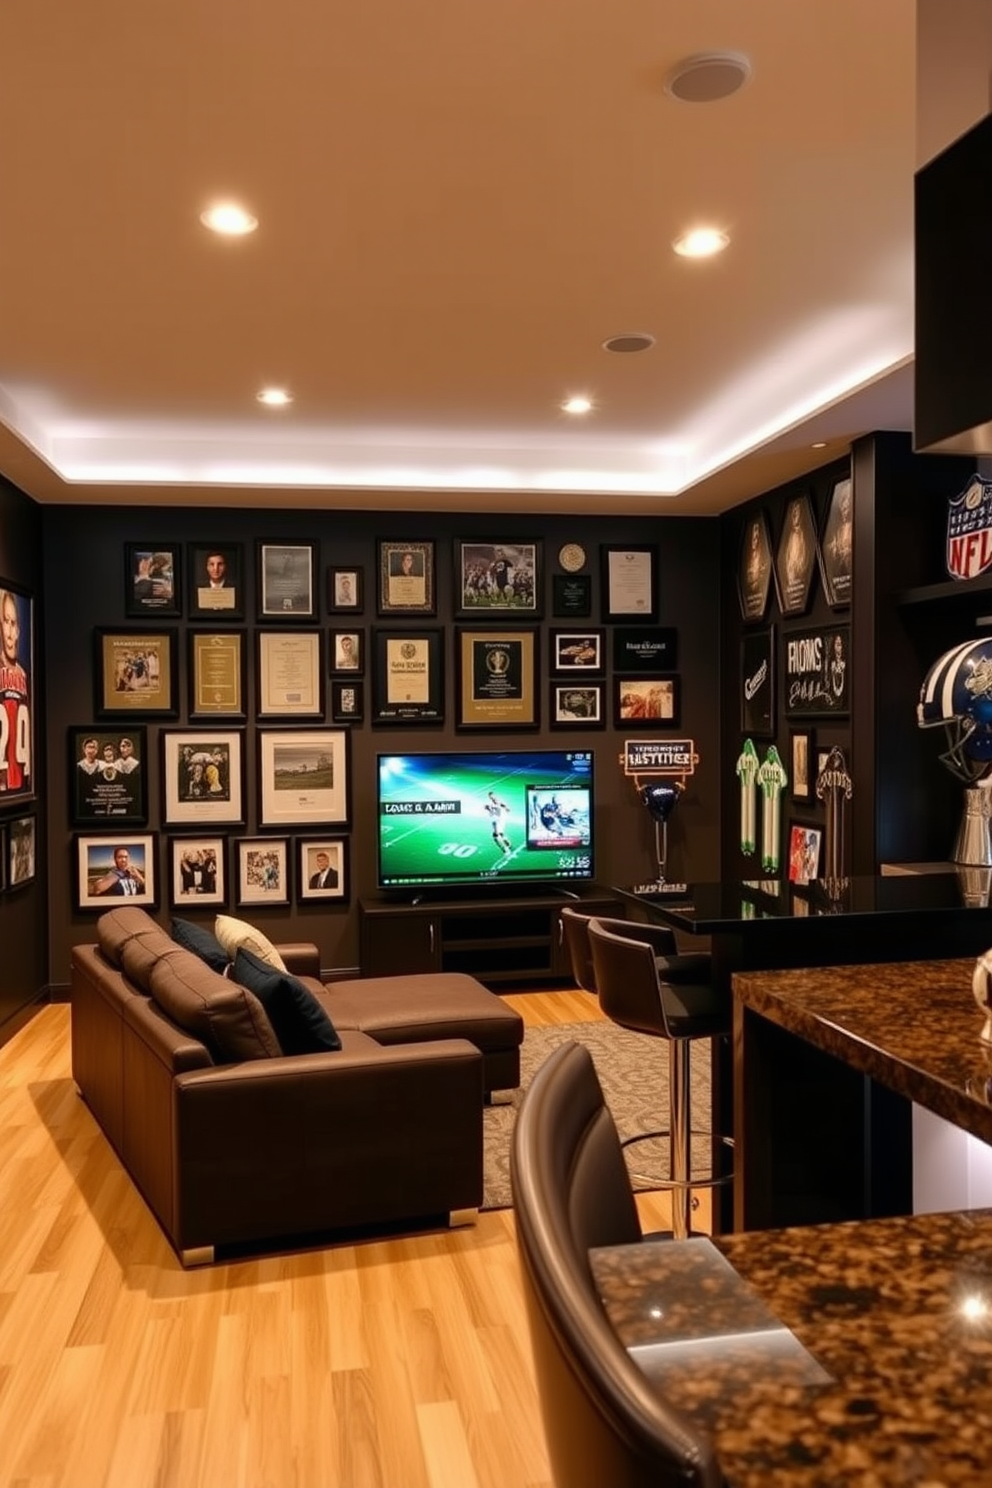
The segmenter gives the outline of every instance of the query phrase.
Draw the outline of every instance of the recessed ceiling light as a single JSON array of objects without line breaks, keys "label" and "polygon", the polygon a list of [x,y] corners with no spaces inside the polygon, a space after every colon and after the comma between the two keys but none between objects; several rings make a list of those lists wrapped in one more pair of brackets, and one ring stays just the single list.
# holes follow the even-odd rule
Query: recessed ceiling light
[{"label": "recessed ceiling light", "polygon": [[751,62],[745,54],[731,51],[718,51],[696,54],[682,60],[669,72],[664,84],[665,93],[679,101],[690,103],[708,103],[718,101],[736,93],[751,77]]},{"label": "recessed ceiling light", "polygon": [[827,441],[817,441],[812,443],[811,448],[816,449],[821,449],[826,447]]},{"label": "recessed ceiling light", "polygon": [[561,404],[563,411],[573,415],[584,415],[592,410],[592,400],[585,395],[577,395],[568,398]]},{"label": "recessed ceiling light", "polygon": [[241,236],[254,232],[259,224],[257,218],[243,208],[234,203],[217,203],[200,214],[200,222],[210,230],[222,235],[233,236]]},{"label": "recessed ceiling light", "polygon": [[263,388],[256,396],[259,402],[270,407],[284,407],[292,403],[293,397],[286,389],[274,387]]},{"label": "recessed ceiling light", "polygon": [[655,337],[648,333],[621,333],[606,339],[602,344],[603,348],[609,352],[626,354],[644,351],[651,348],[655,343]]},{"label": "recessed ceiling light", "polygon": [[674,251],[681,256],[693,258],[706,258],[722,252],[729,245],[729,237],[724,231],[710,227],[703,227],[691,230],[673,242]]}]

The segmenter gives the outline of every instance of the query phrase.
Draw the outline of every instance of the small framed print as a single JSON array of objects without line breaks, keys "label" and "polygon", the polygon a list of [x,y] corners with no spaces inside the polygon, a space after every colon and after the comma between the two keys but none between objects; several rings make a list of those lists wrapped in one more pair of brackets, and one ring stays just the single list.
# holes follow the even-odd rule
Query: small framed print
[{"label": "small framed print", "polygon": [[327,572],[327,607],[329,613],[360,614],[364,610],[363,583],[363,570],[359,567],[331,566]]},{"label": "small framed print", "polygon": [[376,627],[373,631],[373,682],[372,723],[377,724],[404,724],[441,723],[444,719],[444,665],[443,632],[440,628],[401,630]]},{"label": "small framed print", "polygon": [[498,543],[472,540],[455,541],[455,610],[460,617],[473,617],[480,614],[511,613],[522,619],[539,617],[541,612],[541,569],[542,547],[540,542],[507,541]]},{"label": "small framed print", "polygon": [[603,682],[581,682],[573,680],[564,683],[556,682],[551,685],[551,696],[550,723],[553,728],[596,728],[606,726],[603,704]]},{"label": "small framed print", "polygon": [[851,604],[853,568],[853,490],[851,478],[845,478],[835,483],[828,508],[820,549],[821,578],[828,603],[834,609],[846,607]]},{"label": "small framed print", "polygon": [[323,688],[322,633],[317,629],[304,631],[281,630],[277,631],[258,630],[257,635],[257,710],[259,718],[297,717],[323,720],[325,704]]},{"label": "small framed print", "polygon": [[625,627],[617,627],[613,632],[613,668],[615,673],[653,673],[674,671],[678,664],[678,630],[670,627]]},{"label": "small framed print", "polygon": [[680,719],[680,677],[674,676],[656,676],[650,677],[627,677],[614,679],[614,721],[616,727],[678,727]]},{"label": "small framed print", "polygon": [[309,543],[280,543],[260,541],[258,545],[258,611],[260,619],[288,619],[315,618],[314,571],[314,546]]},{"label": "small framed print", "polygon": [[103,717],[126,714],[171,717],[178,711],[176,682],[178,635],[175,629],[126,631],[99,629],[95,632],[96,648],[97,715]]},{"label": "small framed print", "polygon": [[815,881],[819,876],[822,831],[819,827],[798,822],[791,822],[789,830],[788,857],[788,881],[794,884],[805,886]]},{"label": "small framed print", "polygon": [[383,615],[434,615],[436,611],[435,586],[435,549],[433,541],[414,541],[378,540],[378,614]]},{"label": "small framed print", "polygon": [[363,717],[364,693],[364,683],[357,681],[333,681],[331,685],[331,712],[333,721],[342,723],[361,722]]},{"label": "small framed print", "polygon": [[775,571],[779,608],[784,616],[802,615],[808,606],[818,553],[816,531],[809,495],[804,493],[793,497],[788,503],[776,556]]},{"label": "small framed print", "polygon": [[163,731],[162,739],[163,822],[168,825],[203,823],[234,825],[244,822],[243,747],[243,731],[204,728],[196,731]]},{"label": "small framed print", "polygon": [[567,630],[554,630],[550,631],[551,672],[559,675],[580,673],[595,674],[603,670],[603,631],[596,629],[579,631]]},{"label": "small framed print", "polygon": [[350,896],[348,864],[348,843],[346,838],[297,838],[298,859],[297,868],[297,902],[333,901],[346,902]]},{"label": "small framed print", "polygon": [[263,731],[259,734],[259,821],[262,826],[297,825],[347,825],[349,816],[348,730],[311,729]]},{"label": "small framed print", "polygon": [[244,615],[244,560],[242,544],[224,542],[191,544],[188,549],[189,615],[191,619],[226,620],[242,619]]},{"label": "small framed print", "polygon": [[69,798],[72,822],[81,825],[100,822],[104,827],[109,823],[133,825],[146,823],[148,815],[146,791],[148,770],[146,730],[143,725],[112,730],[74,726],[68,730],[68,750],[70,781]]},{"label": "small framed print", "polygon": [[12,891],[29,883],[36,877],[36,816],[29,815],[13,819],[8,823],[7,834],[8,864],[7,885]]},{"label": "small framed print", "polygon": [[360,676],[364,673],[365,664],[364,649],[364,631],[360,629],[331,629],[330,634],[329,668],[332,674]]},{"label": "small framed print", "polygon": [[815,760],[813,734],[809,729],[792,730],[790,737],[791,749],[791,781],[793,798],[800,801],[806,801],[812,798],[815,777],[813,773]]},{"label": "small framed print", "polygon": [[126,543],[124,549],[125,573],[125,614],[131,618],[178,617],[181,613],[180,550],[172,543]]},{"label": "small framed print", "polygon": [[154,852],[155,838],[153,834],[134,835],[123,832],[112,836],[78,836],[75,840],[76,874],[76,908],[80,910],[95,909],[104,910],[125,897],[134,905],[154,907],[156,902],[156,887]]},{"label": "small framed print", "polygon": [[764,619],[767,610],[773,567],[771,541],[767,515],[763,509],[751,514],[744,524],[741,540],[738,587],[741,615],[745,622],[760,621]]},{"label": "small framed print", "polygon": [[189,711],[191,719],[224,716],[238,717],[245,714],[246,686],[245,632],[236,629],[221,631],[190,630],[188,634],[189,654]]},{"label": "small framed print", "polygon": [[289,882],[289,843],[285,838],[242,838],[235,841],[237,872],[237,902],[239,906],[284,906],[290,903]]},{"label": "small framed print", "polygon": [[656,570],[657,555],[654,545],[634,546],[604,545],[602,549],[602,596],[603,622],[616,624],[652,622],[657,619],[658,600]]},{"label": "small framed print", "polygon": [[552,579],[552,600],[553,614],[555,618],[573,620],[588,618],[592,613],[592,580],[589,574],[553,574]]},{"label": "small framed print", "polygon": [[539,702],[537,692],[537,670],[536,629],[504,630],[480,630],[461,628],[456,631],[458,712],[456,728],[464,729],[536,728],[539,724]]},{"label": "small framed print", "polygon": [[757,737],[770,737],[775,733],[776,723],[775,671],[774,660],[774,628],[745,634],[741,646],[741,729],[745,734]]},{"label": "small framed print", "polygon": [[170,903],[172,908],[182,910],[222,906],[227,903],[226,866],[226,839],[222,836],[201,836],[185,838],[172,838],[168,844],[170,879]]}]

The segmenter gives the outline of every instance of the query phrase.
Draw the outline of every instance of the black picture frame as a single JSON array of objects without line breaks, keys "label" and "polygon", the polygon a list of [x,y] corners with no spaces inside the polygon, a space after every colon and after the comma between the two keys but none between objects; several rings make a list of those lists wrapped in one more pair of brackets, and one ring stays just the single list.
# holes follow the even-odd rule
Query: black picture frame
[{"label": "black picture frame", "polygon": [[827,511],[819,551],[821,580],[827,602],[831,609],[842,609],[850,606],[853,589],[853,482],[849,476],[834,483]]},{"label": "black picture frame", "polygon": [[[3,722],[6,726],[0,741],[0,804],[6,806],[34,800],[37,794],[36,780],[35,659],[34,599],[30,592],[7,580],[0,580],[0,620],[5,622],[0,630],[0,661],[4,674]],[[13,654],[7,654],[4,638],[9,633],[12,638]]]},{"label": "black picture frame", "polygon": [[614,678],[614,726],[625,730],[644,728],[658,731],[680,727],[681,711],[681,679],[678,674],[665,675],[655,674],[651,676],[628,676]]},{"label": "black picture frame", "polygon": [[215,726],[190,729],[162,730],[160,734],[162,815],[162,824],[204,831],[243,824],[245,820],[245,792],[244,729]]},{"label": "black picture frame", "polygon": [[68,729],[67,754],[69,777],[68,799],[70,819],[76,825],[122,826],[143,825],[148,819],[148,780],[147,731],[144,725],[123,725],[112,730],[100,725],[72,726]]},{"label": "black picture frame", "polygon": [[536,619],[542,615],[543,571],[543,545],[540,539],[459,539],[454,542],[454,609],[456,617],[474,619],[478,624],[497,623],[509,617],[521,621]]},{"label": "black picture frame", "polygon": [[328,637],[328,669],[331,676],[360,678],[364,676],[366,663],[365,652],[365,630],[359,627],[331,628]]},{"label": "black picture frame", "polygon": [[226,906],[228,899],[227,837],[221,834],[215,835],[202,834],[198,836],[170,837],[167,843],[169,892],[170,908],[183,913],[205,909],[216,909]]},{"label": "black picture frame", "polygon": [[457,706],[456,728],[460,731],[534,730],[540,726],[538,631],[536,627],[511,629],[460,627],[456,629],[456,684]]},{"label": "black picture frame", "polygon": [[662,672],[667,673],[678,669],[678,632],[677,628],[656,626],[642,627],[616,627],[612,633],[612,662],[614,673],[631,674]]},{"label": "black picture frame", "polygon": [[234,860],[233,869],[236,887],[236,903],[239,908],[287,907],[291,902],[291,876],[289,839],[284,836],[234,838]]},{"label": "black picture frame", "polygon": [[326,704],[324,686],[324,635],[320,628],[292,629],[288,628],[256,629],[256,716],[260,720],[294,719],[313,722],[323,721]]},{"label": "black picture frame", "polygon": [[549,691],[549,726],[553,729],[600,729],[606,727],[605,696],[605,681],[577,677],[570,680],[552,680]]},{"label": "black picture frame", "polygon": [[[297,854],[296,869],[296,900],[298,904],[318,903],[347,904],[350,898],[349,838],[342,836],[300,837],[295,840]],[[327,856],[330,875],[322,885],[319,881],[326,869],[319,855]]]},{"label": "black picture frame", "polygon": [[817,570],[819,549],[812,504],[809,494],[805,492],[793,496],[787,503],[775,559],[775,577],[779,609],[783,617],[796,617],[805,613],[809,605],[814,577]]},{"label": "black picture frame", "polygon": [[814,735],[812,730],[804,728],[790,730],[790,764],[789,771],[792,798],[797,801],[811,801],[813,797],[816,774],[815,768]]},{"label": "black picture frame", "polygon": [[784,710],[787,718],[821,717],[846,717],[850,711],[850,624],[792,630],[783,635],[783,670]]},{"label": "black picture frame", "polygon": [[245,629],[188,630],[188,710],[190,721],[221,717],[244,718],[247,710],[247,638]]},{"label": "black picture frame", "polygon": [[387,627],[374,627],[372,637],[373,653],[371,721],[378,725],[404,725],[437,724],[444,722],[444,631],[435,627],[398,629]]},{"label": "black picture frame", "polygon": [[552,610],[554,618],[573,620],[588,619],[592,614],[592,577],[588,574],[578,574],[574,575],[555,573],[552,577]]},{"label": "black picture frame", "polygon": [[791,820],[789,824],[786,857],[787,879],[790,884],[805,887],[819,879],[822,854],[823,827],[816,823]]},{"label": "black picture frame", "polygon": [[329,614],[360,615],[364,610],[364,575],[362,567],[355,565],[334,565],[327,569],[327,610]]},{"label": "black picture frame", "polygon": [[748,515],[742,527],[738,577],[738,591],[741,614],[745,623],[760,623],[765,619],[771,590],[774,564],[768,515],[763,508]]},{"label": "black picture frame", "polygon": [[293,622],[317,618],[315,582],[316,548],[314,542],[260,539],[256,543],[257,587],[257,617],[265,623],[278,620]]},{"label": "black picture frame", "polygon": [[331,716],[333,721],[339,723],[360,723],[364,718],[364,683],[360,680],[336,680],[331,682]]},{"label": "black picture frame", "polygon": [[602,619],[604,624],[643,624],[656,622],[658,615],[657,548],[652,544],[602,544],[601,549],[601,565],[602,569],[601,596]]},{"label": "black picture frame", "polygon": [[124,544],[124,613],[130,618],[149,620],[159,618],[178,618],[182,612],[182,547],[173,542],[128,542]]},{"label": "black picture frame", "polygon": [[106,628],[100,627],[94,631],[95,657],[94,675],[96,686],[95,715],[101,719],[122,717],[173,718],[178,714],[178,629]]},{"label": "black picture frame", "polygon": [[406,616],[433,616],[436,612],[435,543],[431,540],[413,540],[379,539],[377,545],[377,576],[378,580],[377,609],[379,617]]},{"label": "black picture frame", "polygon": [[192,543],[187,545],[187,570],[188,586],[187,613],[190,620],[206,620],[211,623],[243,620],[245,612],[245,584],[244,545],[237,542],[220,541],[216,543]]},{"label": "black picture frame", "polygon": [[[79,911],[94,910],[104,911],[120,904],[153,908],[157,907],[156,833],[136,833],[122,826],[118,833],[91,834],[76,834],[73,844],[75,908]],[[121,886],[126,879],[135,886],[135,893],[125,893]],[[127,861],[116,858],[119,848],[127,851]],[[111,882],[111,873],[116,869],[120,870],[116,875],[117,883]]]},{"label": "black picture frame", "polygon": [[775,629],[770,627],[764,630],[745,633],[741,643],[741,729],[745,734],[758,738],[772,737],[776,730]]},{"label": "black picture frame", "polygon": [[260,730],[257,735],[258,791],[257,821],[261,828],[273,826],[290,829],[300,826],[347,826],[350,820],[351,800],[350,735],[348,729],[326,728]]},{"label": "black picture frame", "polygon": [[552,676],[594,676],[605,671],[605,634],[603,629],[592,627],[570,629],[551,629],[549,633],[549,669]]},{"label": "black picture frame", "polygon": [[6,888],[11,891],[25,886],[35,879],[37,872],[37,819],[34,813],[11,819],[7,824],[7,863]]}]

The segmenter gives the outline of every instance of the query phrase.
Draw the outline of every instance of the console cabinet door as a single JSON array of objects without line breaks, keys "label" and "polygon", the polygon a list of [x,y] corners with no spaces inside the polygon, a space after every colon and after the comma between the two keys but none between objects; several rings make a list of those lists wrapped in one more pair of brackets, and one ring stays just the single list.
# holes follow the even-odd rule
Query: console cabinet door
[{"label": "console cabinet door", "polygon": [[392,913],[363,914],[361,922],[361,967],[363,976],[374,977],[414,974],[441,970],[441,947],[440,928],[436,915],[421,914],[405,909]]}]

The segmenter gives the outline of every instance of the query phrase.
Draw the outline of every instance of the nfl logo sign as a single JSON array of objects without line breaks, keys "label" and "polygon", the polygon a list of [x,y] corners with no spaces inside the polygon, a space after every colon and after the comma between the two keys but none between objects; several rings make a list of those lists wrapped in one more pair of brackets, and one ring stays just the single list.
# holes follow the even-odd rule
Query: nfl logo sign
[{"label": "nfl logo sign", "polygon": [[992,481],[984,479],[976,472],[962,492],[949,501],[948,514],[946,560],[948,574],[955,579],[971,579],[992,567]]}]

